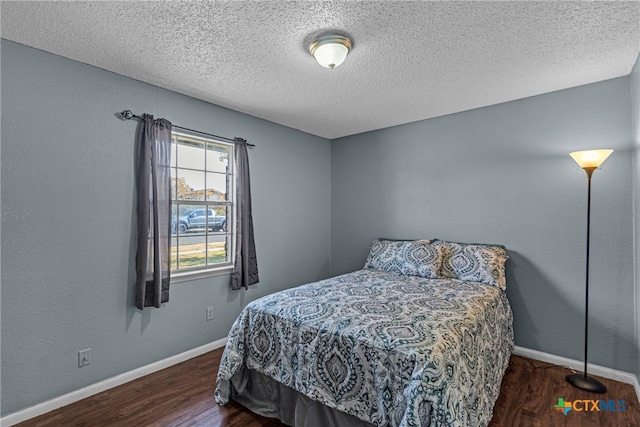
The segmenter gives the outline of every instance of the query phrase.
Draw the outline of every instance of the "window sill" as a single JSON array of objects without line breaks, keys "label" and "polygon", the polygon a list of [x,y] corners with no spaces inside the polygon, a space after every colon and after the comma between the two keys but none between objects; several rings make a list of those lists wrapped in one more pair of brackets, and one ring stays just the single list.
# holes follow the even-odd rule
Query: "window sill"
[{"label": "window sill", "polygon": [[172,273],[170,277],[171,283],[178,283],[191,281],[201,279],[218,276],[226,275],[230,275],[233,270],[233,266],[229,265],[230,266],[219,267],[211,269],[203,270],[187,271],[183,271],[175,273]]}]

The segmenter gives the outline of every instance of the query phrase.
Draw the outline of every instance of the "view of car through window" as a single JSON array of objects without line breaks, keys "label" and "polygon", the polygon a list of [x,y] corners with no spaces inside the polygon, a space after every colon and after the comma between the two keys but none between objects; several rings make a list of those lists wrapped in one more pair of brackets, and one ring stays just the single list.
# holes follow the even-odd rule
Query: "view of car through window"
[{"label": "view of car through window", "polygon": [[178,219],[172,218],[172,234],[176,234],[178,231],[183,234],[190,230],[203,229],[209,229],[212,231],[226,231],[227,221],[226,216],[222,215],[217,215],[214,210],[197,209],[189,211]]}]

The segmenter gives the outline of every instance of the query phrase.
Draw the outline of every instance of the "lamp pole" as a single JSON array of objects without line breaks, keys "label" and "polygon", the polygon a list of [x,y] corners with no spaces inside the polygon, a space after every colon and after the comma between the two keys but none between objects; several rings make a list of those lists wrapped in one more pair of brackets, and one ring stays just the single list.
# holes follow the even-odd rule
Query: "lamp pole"
[{"label": "lamp pole", "polygon": [[588,379],[587,368],[588,340],[588,311],[589,289],[589,263],[590,255],[589,257],[590,247],[590,224],[591,186],[591,178],[596,168],[593,167],[584,169],[587,174],[588,182],[587,209],[587,222],[586,245],[586,252],[585,297],[585,324],[584,363],[584,378]]}]

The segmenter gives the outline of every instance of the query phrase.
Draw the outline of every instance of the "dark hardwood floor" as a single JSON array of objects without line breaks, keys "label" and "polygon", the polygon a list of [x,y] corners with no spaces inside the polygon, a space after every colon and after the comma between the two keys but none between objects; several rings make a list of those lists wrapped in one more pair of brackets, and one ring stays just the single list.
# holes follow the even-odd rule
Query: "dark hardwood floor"
[{"label": "dark hardwood floor", "polygon": [[[20,427],[39,426],[85,426],[89,427],[110,426],[160,426],[164,427],[209,426],[251,427],[264,426],[283,426],[279,421],[258,416],[234,402],[220,408],[214,401],[214,387],[222,348],[88,398],[19,424]],[[633,386],[607,379],[599,378],[608,388],[607,394],[597,394],[585,392],[573,387],[565,381],[565,375],[571,371],[565,368],[514,355],[502,383],[501,393],[494,409],[494,415],[490,427],[533,426],[548,427],[552,426],[581,427],[597,426],[616,427],[640,426],[640,408]],[[615,412],[571,411],[565,416],[553,408],[561,396],[565,401],[592,400],[625,400],[626,411]]]}]

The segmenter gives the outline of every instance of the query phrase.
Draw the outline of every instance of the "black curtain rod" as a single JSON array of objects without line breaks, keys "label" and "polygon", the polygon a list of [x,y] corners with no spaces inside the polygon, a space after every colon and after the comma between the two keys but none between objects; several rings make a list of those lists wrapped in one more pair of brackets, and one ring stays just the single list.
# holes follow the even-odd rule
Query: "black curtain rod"
[{"label": "black curtain rod", "polygon": [[[197,133],[228,141],[231,142],[235,142],[234,139],[224,137],[216,135],[187,128],[175,125],[172,124],[172,127],[183,130]],[[120,114],[122,118],[127,120],[134,119],[142,119],[142,117],[134,114],[129,110],[123,110]],[[247,145],[251,147],[255,147],[254,144],[247,143]]]}]

